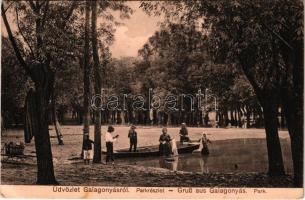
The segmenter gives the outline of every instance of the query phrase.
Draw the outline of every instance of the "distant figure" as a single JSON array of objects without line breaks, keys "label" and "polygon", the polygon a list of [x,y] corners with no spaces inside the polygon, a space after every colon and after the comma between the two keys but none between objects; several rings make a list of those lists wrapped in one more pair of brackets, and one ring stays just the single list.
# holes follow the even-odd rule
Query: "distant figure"
[{"label": "distant figure", "polygon": [[162,130],[162,134],[160,136],[159,140],[160,144],[159,147],[159,151],[161,156],[169,156],[171,152],[171,147],[170,143],[171,139],[169,135],[167,133],[167,128],[164,127]]},{"label": "distant figure", "polygon": [[108,126],[108,129],[105,135],[106,146],[107,150],[106,161],[106,165],[111,159],[112,163],[113,164],[114,164],[113,153],[113,142],[117,140],[116,139],[120,136],[118,135],[117,134],[114,138],[112,135],[113,131],[114,133],[114,128],[112,126]]},{"label": "distant figure", "polygon": [[129,150],[130,152],[132,151],[132,147],[134,147],[134,152],[136,152],[137,146],[137,132],[135,130],[136,128],[133,124],[130,128],[128,135],[128,136],[130,140],[130,146]]},{"label": "distant figure", "polygon": [[205,133],[203,133],[203,136],[201,140],[202,146],[201,154],[204,155],[209,155],[208,143],[212,143],[211,142],[207,137]]},{"label": "distant figure", "polygon": [[91,160],[93,155],[92,152],[92,144],[94,143],[93,141],[89,139],[89,134],[85,134],[85,138],[83,148],[84,148],[83,151],[83,156],[84,162],[85,164],[89,164],[90,162],[90,158]]},{"label": "distant figure", "polygon": [[247,128],[247,124],[245,118],[245,117],[243,114],[241,118],[242,128],[248,129]]},{"label": "distant figure", "polygon": [[207,128],[209,125],[209,115],[207,112],[204,116],[204,121]]},{"label": "distant figure", "polygon": [[182,123],[181,126],[181,128],[179,132],[180,138],[180,143],[187,142],[191,141],[190,140],[188,136],[188,131],[185,123]]}]

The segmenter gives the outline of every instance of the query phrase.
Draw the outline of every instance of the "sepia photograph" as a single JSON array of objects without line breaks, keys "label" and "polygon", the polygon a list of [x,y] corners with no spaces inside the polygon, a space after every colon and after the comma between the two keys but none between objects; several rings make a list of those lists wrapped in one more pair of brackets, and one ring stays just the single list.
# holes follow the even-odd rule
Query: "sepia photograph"
[{"label": "sepia photograph", "polygon": [[165,1],[81,0],[1,0],[1,177],[0,193],[2,198],[196,198],[288,198],[292,199],[303,198],[304,158],[304,2],[300,0],[181,0]]}]

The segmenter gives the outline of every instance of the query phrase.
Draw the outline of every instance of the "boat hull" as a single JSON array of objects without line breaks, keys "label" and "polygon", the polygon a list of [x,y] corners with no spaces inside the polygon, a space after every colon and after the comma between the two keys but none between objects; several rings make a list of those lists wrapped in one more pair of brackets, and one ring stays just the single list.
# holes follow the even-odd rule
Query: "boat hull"
[{"label": "boat hull", "polygon": [[[149,157],[160,156],[159,149],[159,145],[154,145],[156,146],[139,147],[137,152],[129,152],[129,149],[122,149],[114,152],[114,157],[117,158],[139,157]],[[177,144],[178,153],[181,154],[191,153],[199,148],[199,144],[198,143],[190,144],[180,144],[178,141]],[[103,154],[106,154],[106,152],[103,152]]]}]

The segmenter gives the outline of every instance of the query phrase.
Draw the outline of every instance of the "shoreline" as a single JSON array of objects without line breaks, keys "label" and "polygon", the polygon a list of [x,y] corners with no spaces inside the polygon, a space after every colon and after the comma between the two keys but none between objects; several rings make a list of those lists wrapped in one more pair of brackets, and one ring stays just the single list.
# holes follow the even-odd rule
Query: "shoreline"
[{"label": "shoreline", "polygon": [[[266,173],[267,167],[260,162],[267,163],[267,154],[265,142],[261,143],[245,143],[249,138],[264,139],[265,135],[264,130],[260,129],[243,129],[189,128],[189,135],[193,138],[197,138],[201,136],[201,131],[207,130],[211,134],[209,137],[213,142],[210,149],[214,154],[209,155],[215,157],[209,160],[209,166],[215,170],[208,174],[203,174],[196,172],[179,171],[175,172],[168,169],[141,166],[130,163],[117,163],[113,166],[109,165],[97,164],[84,165],[83,162],[73,163],[67,159],[79,156],[82,141],[81,126],[61,126],[64,137],[64,145],[58,145],[57,138],[51,138],[54,169],[57,180],[61,185],[121,186],[147,186],[152,187],[156,186],[169,187],[173,186],[180,187],[279,187],[293,187],[293,183],[291,175],[284,176],[279,178],[270,179]],[[2,184],[19,185],[35,185],[37,168],[35,158],[27,158],[11,164],[2,161],[1,172]],[[154,145],[159,138],[159,128],[142,128],[138,127],[138,133],[139,141],[138,146],[147,146]],[[5,132],[1,139],[1,144],[12,141],[17,142],[23,142],[23,131],[10,130]],[[116,131],[121,135],[121,139],[116,142],[115,146],[115,150],[129,147],[129,141],[127,135],[129,127],[117,127]],[[257,172],[247,172],[237,171],[220,173],[224,167],[233,167],[241,158],[244,163],[252,163],[252,168],[245,168],[249,171],[257,170]],[[30,144],[26,144],[24,155],[35,155],[35,146],[33,140]],[[290,158],[290,148],[289,143],[282,149],[287,158],[286,163],[291,163]],[[169,128],[170,135],[175,139],[179,138],[178,132],[179,127]],[[241,143],[232,143],[234,142],[216,144],[222,140],[230,140],[235,141],[235,139],[243,139]],[[284,131],[279,134],[282,141],[288,139],[288,132]],[[187,164],[194,166],[200,165],[199,161],[195,160],[194,165],[191,161]],[[94,131],[92,126],[90,126],[90,134],[92,139]],[[51,129],[49,135],[56,136],[55,131]],[[286,170],[291,171],[291,166],[287,165],[290,170]],[[101,147],[105,147],[104,142]]]}]

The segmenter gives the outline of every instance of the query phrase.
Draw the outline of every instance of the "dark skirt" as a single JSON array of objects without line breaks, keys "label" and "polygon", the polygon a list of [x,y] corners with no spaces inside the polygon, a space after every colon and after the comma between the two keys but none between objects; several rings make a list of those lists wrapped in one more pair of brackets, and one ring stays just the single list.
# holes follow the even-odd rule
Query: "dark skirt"
[{"label": "dark skirt", "polygon": [[165,143],[167,144],[160,144],[159,146],[159,150],[160,156],[169,156],[171,152],[171,147],[169,143]]},{"label": "dark skirt", "polygon": [[204,155],[209,155],[209,151],[208,146],[203,146],[202,151],[201,149],[201,154]]}]

